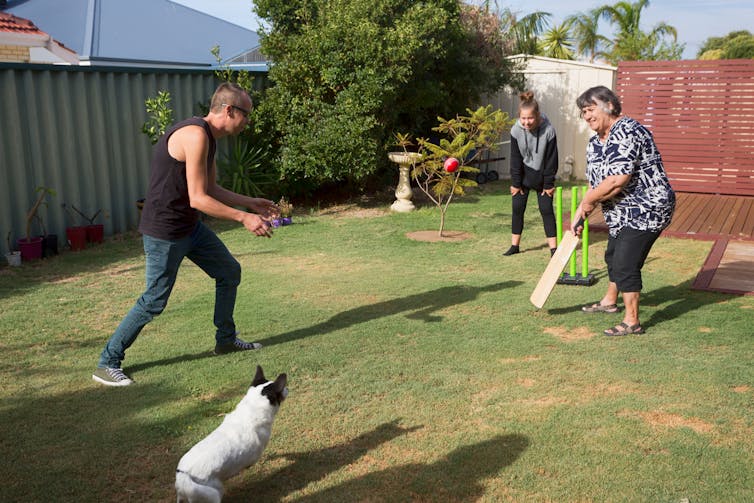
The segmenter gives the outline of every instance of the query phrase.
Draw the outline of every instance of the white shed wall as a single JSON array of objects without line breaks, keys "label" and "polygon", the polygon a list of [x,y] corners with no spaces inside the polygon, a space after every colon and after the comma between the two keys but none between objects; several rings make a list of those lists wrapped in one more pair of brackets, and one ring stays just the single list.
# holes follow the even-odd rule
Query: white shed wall
[{"label": "white shed wall", "polygon": [[[579,180],[584,180],[586,167],[585,157],[586,143],[593,133],[580,118],[575,102],[577,97],[588,88],[601,85],[614,89],[617,67],[533,56],[528,58],[523,72],[526,80],[526,90],[533,91],[542,111],[549,119],[555,128],[558,140],[559,160],[559,179],[567,179],[571,168],[565,164],[569,157],[573,160],[572,177]],[[518,114],[519,93],[511,89],[505,89],[495,96],[489,97],[486,102],[516,118]],[[495,163],[489,168],[497,171],[501,178],[509,178],[509,166],[510,152],[508,143],[504,143],[498,151],[491,153],[491,157],[505,157],[505,160]],[[502,142],[508,142],[511,138],[507,134],[502,138]],[[521,55],[512,58],[522,59]]]}]

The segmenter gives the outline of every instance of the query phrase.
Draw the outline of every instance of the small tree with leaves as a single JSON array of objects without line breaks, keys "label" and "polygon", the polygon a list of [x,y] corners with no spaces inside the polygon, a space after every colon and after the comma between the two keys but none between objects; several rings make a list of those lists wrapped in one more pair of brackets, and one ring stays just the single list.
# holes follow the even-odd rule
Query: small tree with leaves
[{"label": "small tree with leaves", "polygon": [[155,144],[173,121],[173,112],[170,106],[171,96],[169,92],[163,90],[158,92],[157,96],[153,98],[147,98],[145,101],[145,106],[148,117],[147,121],[142,126],[142,132],[149,137],[152,144]]},{"label": "small tree with leaves", "polygon": [[[480,107],[475,111],[467,109],[468,116],[457,116],[453,119],[447,120],[440,117],[438,126],[432,129],[444,137],[436,144],[424,138],[417,138],[418,152],[422,157],[411,168],[411,177],[419,188],[440,210],[439,236],[443,237],[447,209],[455,196],[463,196],[466,189],[478,185],[475,181],[462,175],[467,174],[475,174],[480,171],[471,164],[484,153],[498,143],[502,133],[510,128],[514,122],[507,114],[499,110],[492,110],[492,106]],[[396,143],[406,151],[412,143],[408,135],[396,134]],[[447,171],[444,166],[445,160],[452,157],[459,161],[458,168],[451,172]]]}]

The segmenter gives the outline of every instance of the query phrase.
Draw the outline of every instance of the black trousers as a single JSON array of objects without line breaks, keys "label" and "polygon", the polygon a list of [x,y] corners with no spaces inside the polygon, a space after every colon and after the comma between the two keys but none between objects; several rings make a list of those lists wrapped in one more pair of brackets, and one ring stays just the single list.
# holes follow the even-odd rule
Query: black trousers
[{"label": "black trousers", "polygon": [[659,236],[660,232],[643,231],[624,227],[615,238],[609,236],[604,258],[606,262],[610,281],[616,283],[619,291],[624,292],[640,292],[643,286],[642,281],[641,270],[651,248]]},{"label": "black trousers", "polygon": [[[553,206],[553,197],[541,193],[541,191],[535,191],[537,195],[537,199],[540,213],[542,217],[546,237],[551,238],[556,236],[556,224]],[[533,192],[533,189],[523,188],[524,192],[520,192],[512,197],[512,234],[522,234],[524,223],[524,216],[527,205],[529,192]]]}]

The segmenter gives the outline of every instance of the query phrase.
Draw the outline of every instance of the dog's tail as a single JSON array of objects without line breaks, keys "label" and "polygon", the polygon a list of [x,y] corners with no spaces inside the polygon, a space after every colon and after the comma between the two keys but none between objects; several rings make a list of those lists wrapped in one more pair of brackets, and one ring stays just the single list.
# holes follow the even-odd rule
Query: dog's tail
[{"label": "dog's tail", "polygon": [[220,503],[222,499],[223,493],[222,487],[216,487],[211,485],[203,484],[196,480],[189,474],[177,469],[176,474],[175,487],[177,495],[177,503],[183,502],[192,503],[197,502]]}]

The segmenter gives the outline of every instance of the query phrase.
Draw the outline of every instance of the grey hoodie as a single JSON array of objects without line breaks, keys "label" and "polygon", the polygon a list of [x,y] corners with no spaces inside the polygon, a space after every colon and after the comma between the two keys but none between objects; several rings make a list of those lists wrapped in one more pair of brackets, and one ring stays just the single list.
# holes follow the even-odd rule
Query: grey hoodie
[{"label": "grey hoodie", "polygon": [[511,161],[510,165],[512,186],[519,188],[523,186],[539,190],[552,188],[558,168],[558,157],[556,131],[545,114],[541,114],[541,122],[536,130],[530,131],[523,128],[517,120],[511,130]]}]

